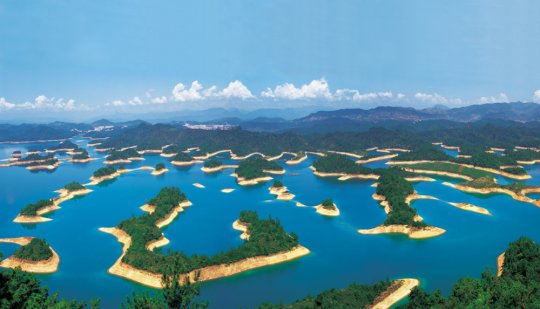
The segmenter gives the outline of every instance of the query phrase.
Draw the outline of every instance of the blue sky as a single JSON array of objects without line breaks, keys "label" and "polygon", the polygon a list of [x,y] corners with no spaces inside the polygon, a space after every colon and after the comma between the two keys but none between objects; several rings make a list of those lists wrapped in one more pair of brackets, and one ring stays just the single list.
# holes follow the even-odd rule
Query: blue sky
[{"label": "blue sky", "polygon": [[291,107],[323,104],[329,107],[368,107],[376,105],[402,105],[422,107],[439,103],[454,105],[500,101],[540,101],[540,72],[540,27],[536,24],[540,11],[540,1],[459,0],[455,1],[412,0],[268,1],[229,0],[163,1],[30,1],[6,0],[0,2],[0,116],[24,110],[56,112],[85,110],[95,114],[117,111],[165,111],[173,109],[199,109],[220,106],[251,109],[270,106]]}]

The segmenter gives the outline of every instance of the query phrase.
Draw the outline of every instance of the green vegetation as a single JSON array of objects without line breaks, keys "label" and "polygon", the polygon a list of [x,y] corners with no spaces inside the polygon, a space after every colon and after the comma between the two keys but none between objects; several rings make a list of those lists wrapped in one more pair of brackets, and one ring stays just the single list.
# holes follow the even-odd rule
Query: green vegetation
[{"label": "green vegetation", "polygon": [[106,167],[104,167],[100,168],[93,173],[93,177],[95,177],[97,178],[106,176],[111,175],[117,172],[117,171],[114,167],[110,166]]},{"label": "green vegetation", "polygon": [[296,301],[288,305],[278,305],[267,303],[260,306],[259,309],[276,309],[280,308],[285,309],[293,309],[338,308],[342,309],[355,308],[368,308],[374,303],[378,296],[389,288],[392,282],[388,280],[384,280],[372,285],[360,285],[354,283],[343,289],[330,289],[322,292],[315,296],[309,296],[301,300]]},{"label": "green vegetation", "polygon": [[449,161],[453,159],[453,158],[445,153],[437,147],[433,145],[429,144],[425,144],[410,152],[401,153],[397,159],[397,160],[402,161],[416,161],[420,160],[441,161]]},{"label": "green vegetation", "polygon": [[37,211],[45,207],[52,206],[54,203],[52,199],[48,199],[46,200],[39,200],[38,202],[31,204],[26,205],[21,211],[20,214],[26,216],[35,216],[37,215]]},{"label": "green vegetation", "polygon": [[57,145],[49,147],[48,150],[58,150],[62,149],[73,150],[78,149],[78,146],[72,142],[68,140],[61,142]]},{"label": "green vegetation", "polygon": [[370,174],[374,171],[369,168],[359,164],[357,164],[350,159],[344,155],[332,153],[328,153],[325,157],[320,157],[314,162],[313,166],[318,172],[329,173],[361,174]]},{"label": "green vegetation", "polygon": [[283,167],[277,163],[272,161],[267,160],[258,156],[253,156],[241,162],[238,167],[235,172],[239,177],[247,179],[253,179],[267,176],[263,170],[279,171],[283,171]]},{"label": "green vegetation", "polygon": [[472,178],[478,178],[487,176],[492,175],[492,173],[472,168],[466,167],[456,164],[445,162],[435,162],[433,163],[423,163],[411,165],[401,165],[402,167],[420,170],[425,170],[445,172],[458,174],[471,177]]},{"label": "green vegetation", "polygon": [[158,171],[165,169],[165,167],[164,163],[158,163],[157,165],[156,163],[155,170]]},{"label": "green vegetation", "polygon": [[181,152],[178,152],[172,159],[172,161],[183,162],[189,162],[193,161],[193,158],[189,154]]},{"label": "green vegetation", "polygon": [[205,162],[204,165],[205,168],[216,168],[221,166],[224,164],[219,160],[215,159],[211,159],[211,160]]},{"label": "green vegetation", "polygon": [[491,168],[496,169],[500,169],[501,166],[508,165],[517,165],[517,162],[513,159],[509,157],[505,156],[498,155],[493,153],[488,153],[484,151],[481,152],[473,153],[470,158],[454,158],[454,162],[472,165],[480,167]]},{"label": "green vegetation", "polygon": [[19,259],[35,261],[41,261],[48,260],[53,254],[48,244],[45,240],[38,238],[34,238],[26,245],[21,247],[14,252],[14,256]]},{"label": "green vegetation", "polygon": [[321,204],[324,209],[331,210],[335,210],[336,208],[332,199],[325,199]]},{"label": "green vegetation", "polygon": [[277,180],[273,183],[272,187],[276,188],[280,188],[284,187],[283,183],[281,181]]},{"label": "green vegetation", "polygon": [[528,149],[520,150],[516,150],[506,149],[504,153],[507,157],[511,158],[517,161],[527,161],[540,160],[540,152]]},{"label": "green vegetation", "polygon": [[257,212],[249,210],[248,210],[241,211],[238,220],[239,221],[246,224],[250,224],[255,222],[259,220]]},{"label": "green vegetation", "polygon": [[50,165],[54,165],[58,163],[59,161],[58,159],[54,158],[50,159],[48,159],[43,161],[39,161],[31,162],[27,164],[24,165],[26,166],[33,166]]},{"label": "green vegetation", "polygon": [[170,145],[162,149],[162,153],[167,154],[174,154],[182,152],[185,149],[181,149],[178,145]]},{"label": "green vegetation", "polygon": [[14,151],[12,152],[12,156],[18,156],[22,155],[22,152],[19,150]]},{"label": "green vegetation", "polygon": [[384,195],[390,206],[390,210],[384,223],[384,225],[394,225],[394,224],[411,226],[419,228],[425,227],[428,225],[421,221],[417,223],[414,219],[417,214],[415,209],[411,207],[405,201],[406,197],[414,192],[413,186],[399,173],[399,169],[395,168],[390,168],[381,172],[376,192],[379,195]]},{"label": "green vegetation", "polygon": [[119,150],[114,150],[110,151],[106,159],[107,161],[126,160],[130,159],[131,158],[138,158],[142,156],[133,148],[129,148],[121,151]]},{"label": "green vegetation", "polygon": [[75,191],[87,189],[84,186],[77,182],[72,182],[64,186],[64,189],[71,192],[71,191]]},{"label": "green vegetation", "polygon": [[38,279],[32,274],[23,272],[17,269],[8,269],[0,272],[0,308],[53,308],[72,309],[95,308],[99,308],[99,300],[93,300],[88,305],[82,302],[72,301],[58,298],[58,294],[49,295],[49,291],[47,287],[43,287]]},{"label": "green vegetation", "polygon": [[35,154],[30,154],[25,157],[19,159],[18,162],[26,162],[37,161],[41,162],[54,159],[54,155],[53,154],[49,154],[43,155],[37,154],[33,153]]},{"label": "green vegetation", "polygon": [[501,278],[497,277],[490,271],[485,271],[480,279],[470,278],[463,278],[456,282],[449,296],[445,297],[438,290],[431,294],[420,288],[413,290],[409,298],[409,303],[401,308],[518,308],[540,308],[540,247],[530,239],[523,237],[510,244],[505,254],[504,266]]},{"label": "green vegetation", "polygon": [[81,148],[78,153],[74,154],[72,157],[72,159],[77,160],[82,160],[90,158],[88,152],[84,149]]},{"label": "green vegetation", "polygon": [[522,183],[516,182],[509,184],[502,185],[497,183],[493,177],[484,177],[476,179],[471,181],[465,182],[461,184],[466,186],[481,189],[497,188],[506,189],[518,194],[524,189],[531,187]]},{"label": "green vegetation", "polygon": [[249,221],[248,231],[251,237],[241,245],[228,251],[219,253],[210,257],[203,255],[188,256],[182,252],[170,252],[166,255],[156,252],[149,252],[145,247],[148,242],[159,239],[162,235],[161,230],[155,225],[157,221],[165,217],[181,202],[187,199],[178,188],[163,188],[155,198],[151,199],[148,203],[156,206],[156,210],[151,214],[146,214],[139,217],[133,217],[120,223],[118,227],[130,235],[132,239],[132,244],[123,258],[123,262],[127,263],[137,268],[157,273],[166,273],[168,265],[177,265],[176,270],[180,273],[186,273],[202,267],[227,263],[232,263],[247,258],[256,256],[267,255],[289,250],[298,245],[298,237],[293,233],[287,234],[279,222],[271,218],[262,220],[252,214],[246,213],[241,214],[241,219]]}]

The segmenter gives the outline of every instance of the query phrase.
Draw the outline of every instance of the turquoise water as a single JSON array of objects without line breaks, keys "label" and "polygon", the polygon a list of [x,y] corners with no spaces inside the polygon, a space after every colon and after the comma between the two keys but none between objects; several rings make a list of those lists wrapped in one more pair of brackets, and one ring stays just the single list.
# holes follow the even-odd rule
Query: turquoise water
[{"label": "turquoise water", "polygon": [[[0,168],[0,237],[36,236],[45,238],[60,255],[61,261],[58,273],[38,276],[54,292],[59,292],[62,297],[82,299],[101,297],[104,307],[116,307],[133,291],[153,291],[135,283],[107,274],[107,270],[121,254],[121,246],[114,237],[97,231],[99,227],[112,227],[132,215],[142,215],[140,207],[164,186],[178,186],[194,204],[163,231],[172,242],[162,249],[183,250],[187,253],[212,254],[242,244],[238,232],[230,227],[242,209],[254,209],[262,216],[278,217],[285,228],[298,234],[301,243],[312,251],[310,255],[292,262],[251,271],[232,277],[203,283],[201,298],[208,300],[213,308],[249,308],[266,301],[287,302],[333,287],[344,287],[351,282],[372,283],[385,278],[419,277],[428,290],[440,289],[446,294],[458,277],[479,276],[486,267],[495,268],[495,259],[510,242],[524,234],[540,242],[540,232],[537,227],[540,209],[532,205],[515,201],[504,195],[482,196],[467,194],[442,185],[442,179],[435,182],[415,183],[415,189],[421,194],[432,195],[447,201],[471,203],[489,209],[494,216],[487,216],[460,210],[442,202],[427,200],[415,201],[413,205],[428,223],[446,229],[447,233],[439,237],[425,240],[413,240],[397,235],[361,235],[355,231],[360,228],[371,228],[383,222],[386,216],[383,210],[371,197],[375,190],[371,185],[373,181],[356,180],[343,182],[315,177],[309,168],[314,156],[294,167],[280,162],[288,172],[278,177],[296,196],[295,200],[307,205],[316,205],[326,198],[333,198],[343,215],[336,218],[327,218],[319,215],[311,208],[296,207],[294,202],[277,201],[268,192],[269,183],[253,187],[239,187],[231,176],[232,170],[208,175],[202,172],[199,165],[188,168],[175,168],[159,155],[147,155],[145,160],[130,164],[128,168],[165,162],[170,171],[159,177],[150,175],[150,171],[138,171],[122,175],[117,179],[92,188],[92,194],[62,203],[60,210],[49,215],[54,221],[31,226],[11,222],[23,206],[36,200],[56,196],[53,191],[72,181],[87,182],[93,171],[102,166],[102,159],[86,164],[65,163],[52,173],[42,172],[32,173],[20,167]],[[0,146],[0,158],[7,158],[13,150],[24,150],[33,145],[4,145]],[[526,167],[534,177],[526,183],[540,185],[540,167]],[[9,256],[18,246],[0,243],[0,250]],[[236,188],[230,195],[219,191],[224,188]],[[192,186],[196,181],[207,187],[203,189]],[[384,162],[375,162],[372,167],[384,166]],[[91,151],[91,156],[104,157]]]}]

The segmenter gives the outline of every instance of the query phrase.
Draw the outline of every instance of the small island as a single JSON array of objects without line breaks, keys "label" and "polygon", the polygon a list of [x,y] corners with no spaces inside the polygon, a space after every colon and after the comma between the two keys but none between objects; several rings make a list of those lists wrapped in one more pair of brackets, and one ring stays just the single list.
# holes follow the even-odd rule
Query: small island
[{"label": "small island", "polygon": [[38,223],[45,222],[53,220],[42,216],[43,215],[61,208],[55,203],[53,199],[43,199],[31,204],[26,205],[20,212],[18,216],[12,222],[21,223]]},{"label": "small island", "polygon": [[357,231],[362,234],[374,234],[397,233],[405,234],[410,238],[427,238],[441,235],[447,231],[443,229],[431,226],[427,224],[417,215],[416,210],[407,203],[407,197],[415,193],[411,184],[404,178],[402,170],[395,168],[391,168],[382,171],[374,198],[380,201],[381,206],[383,206],[387,214],[387,218],[383,224],[377,227],[370,229],[361,229]]},{"label": "small island", "polygon": [[167,172],[168,172],[168,170],[165,166],[164,163],[157,163],[155,167],[151,174],[157,176],[161,175]]},{"label": "small island", "polygon": [[293,199],[295,195],[289,192],[287,188],[288,187],[285,187],[281,181],[275,181],[271,187],[269,187],[269,193],[277,196],[275,197],[279,200],[289,201]]},{"label": "small island", "polygon": [[294,165],[299,164],[307,159],[307,154],[304,152],[299,152],[294,154],[294,157],[286,161],[285,163],[289,165]]},{"label": "small island", "polygon": [[80,196],[85,195],[93,191],[89,189],[88,189],[84,186],[81,184],[77,182],[72,182],[66,185],[61,189],[54,192],[61,194],[60,195],[59,197],[54,199],[54,202],[58,205],[63,202],[73,198],[76,196]]},{"label": "small island", "polygon": [[15,150],[17,151],[13,151],[11,155],[13,159],[14,158],[21,158],[22,156],[22,152],[19,150]]},{"label": "small island", "polygon": [[57,272],[60,259],[58,255],[49,245],[45,240],[39,238],[27,237],[22,237],[18,238],[10,238],[0,239],[0,242],[5,243],[13,243],[23,246],[16,250],[12,256],[0,262],[0,267],[9,268],[19,268],[23,271],[27,272],[44,274]]},{"label": "small island", "polygon": [[183,152],[179,152],[173,157],[171,162],[173,165],[180,166],[188,166],[196,164],[201,162],[202,161],[196,160],[191,156],[188,154]]},{"label": "small island", "polygon": [[98,184],[103,181],[116,178],[117,177],[121,174],[121,169],[117,170],[117,169],[111,166],[107,167],[104,167],[100,168],[94,172],[92,177],[89,179],[92,181],[91,184],[94,185]]},{"label": "small island", "polygon": [[69,152],[78,149],[78,146],[72,142],[68,140],[61,142],[57,145],[50,147],[46,149],[46,152],[50,153],[63,152]]},{"label": "small island", "polygon": [[239,166],[237,165],[225,165],[219,160],[215,159],[211,159],[211,160],[205,162],[201,170],[206,173],[212,173],[220,171],[227,168],[236,168]]},{"label": "small island", "polygon": [[133,148],[126,148],[128,149],[118,150],[111,150],[107,156],[105,161],[103,163],[107,164],[130,163],[135,160],[144,160],[140,154]]},{"label": "small island", "polygon": [[319,157],[313,164],[312,169],[315,175],[321,177],[339,177],[338,180],[344,180],[356,178],[363,179],[379,179],[378,175],[374,173],[372,169],[355,163],[345,155],[336,153],[328,153],[327,155]]},{"label": "small island", "polygon": [[244,186],[251,185],[255,185],[259,183],[268,181],[274,179],[266,174],[268,173],[275,174],[283,174],[285,171],[283,167],[277,163],[273,161],[269,161],[265,159],[258,156],[254,156],[242,161],[236,169],[234,174],[231,175],[236,178],[237,178],[238,184]]},{"label": "small island", "polygon": [[167,157],[168,158],[173,157],[178,153],[183,152],[183,149],[181,148],[177,145],[171,144],[172,145],[167,145],[163,147],[160,155],[163,157]]},{"label": "small island", "polygon": [[86,149],[80,149],[80,151],[72,155],[72,157],[68,160],[74,163],[86,163],[97,159],[89,157],[89,154]]},{"label": "small island", "polygon": [[162,288],[162,275],[169,265],[177,265],[182,272],[180,283],[187,279],[193,281],[197,275],[199,281],[206,281],[234,275],[247,270],[283,262],[301,257],[309,253],[308,249],[298,244],[298,237],[293,233],[286,233],[278,221],[271,218],[265,220],[259,219],[256,213],[244,212],[240,218],[241,225],[246,228],[245,234],[249,235],[241,246],[211,257],[200,255],[188,256],[182,252],[175,252],[165,255],[155,251],[148,250],[148,243],[162,242],[163,236],[161,228],[172,222],[179,212],[183,211],[185,204],[191,205],[184,194],[177,188],[162,188],[155,198],[151,199],[148,204],[153,205],[151,213],[138,217],[133,217],[120,223],[116,228],[100,228],[101,231],[114,235],[124,245],[122,255],[110,269],[109,273],[155,288]]},{"label": "small island", "polygon": [[327,216],[335,217],[340,215],[340,211],[339,210],[335,204],[332,199],[326,199],[319,205],[315,206],[316,212],[322,215]]}]

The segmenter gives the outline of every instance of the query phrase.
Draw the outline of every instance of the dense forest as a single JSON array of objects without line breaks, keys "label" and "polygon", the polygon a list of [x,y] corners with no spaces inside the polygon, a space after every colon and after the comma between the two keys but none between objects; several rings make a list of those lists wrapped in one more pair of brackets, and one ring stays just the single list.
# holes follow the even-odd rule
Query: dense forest
[{"label": "dense forest", "polygon": [[171,161],[184,162],[189,162],[193,161],[193,157],[192,156],[188,154],[183,152],[179,152],[173,157],[172,157]]},{"label": "dense forest", "polygon": [[356,163],[344,155],[332,153],[328,153],[322,157],[318,157],[313,166],[318,172],[329,173],[361,174],[369,174],[373,173],[373,170],[365,166]]},{"label": "dense forest", "polygon": [[461,183],[460,185],[468,186],[470,187],[482,189],[489,188],[497,188],[506,189],[519,194],[523,189],[531,187],[527,185],[519,182],[515,182],[507,184],[498,184],[493,177],[488,176]]},{"label": "dense forest", "polygon": [[211,159],[207,161],[205,161],[204,166],[204,167],[209,168],[216,168],[221,166],[224,164],[219,160],[215,159]]},{"label": "dense forest", "polygon": [[421,288],[417,288],[411,293],[408,304],[401,307],[406,309],[421,308],[540,308],[540,247],[530,239],[523,237],[510,244],[505,254],[502,276],[498,277],[488,270],[483,273],[481,278],[463,278],[456,282],[450,294],[445,297],[438,290],[432,293],[427,292]]},{"label": "dense forest", "polygon": [[158,171],[165,169],[165,164],[163,163],[157,163],[155,167],[155,170]]},{"label": "dense forest", "polygon": [[104,167],[100,168],[93,173],[93,177],[97,177],[95,178],[111,175],[117,172],[117,171],[114,167],[110,166],[106,167]]},{"label": "dense forest", "polygon": [[82,160],[87,159],[89,158],[89,154],[86,149],[80,148],[79,148],[78,152],[72,156],[72,159],[77,160]]},{"label": "dense forest", "polygon": [[333,210],[337,209],[336,208],[334,204],[333,200],[328,198],[328,199],[323,200],[322,204],[321,204],[324,209]]},{"label": "dense forest", "polygon": [[130,158],[138,158],[142,156],[133,148],[127,148],[129,149],[119,150],[111,150],[107,156],[106,161],[126,160]]},{"label": "dense forest", "polygon": [[28,244],[19,248],[14,252],[14,256],[20,259],[34,261],[41,261],[49,259],[53,254],[50,248],[48,243],[44,240],[39,238],[33,238]]},{"label": "dense forest", "polygon": [[354,283],[343,289],[330,289],[322,292],[314,297],[310,296],[287,305],[283,304],[276,304],[266,303],[258,307],[258,309],[310,309],[319,308],[323,309],[330,308],[337,308],[344,309],[348,308],[352,309],[361,308],[367,308],[376,300],[378,296],[389,288],[392,282],[388,280],[384,280],[372,285],[362,285]]},{"label": "dense forest", "polygon": [[159,239],[162,235],[161,229],[156,227],[155,223],[166,216],[181,202],[186,200],[185,195],[177,188],[162,188],[155,198],[151,199],[148,203],[157,207],[152,214],[147,214],[122,221],[118,226],[132,237],[132,244],[122,261],[138,268],[157,273],[162,273],[166,271],[167,265],[178,265],[178,270],[182,273],[186,273],[196,269],[211,265],[235,262],[250,257],[272,254],[292,249],[298,244],[298,237],[293,233],[286,233],[279,221],[271,218],[262,220],[252,214],[242,213],[240,219],[248,221],[248,232],[251,237],[240,246],[213,256],[197,255],[188,256],[184,253],[170,251],[165,254],[155,251],[151,252],[146,249],[146,244],[150,241]]},{"label": "dense forest", "polygon": [[417,222],[414,219],[417,214],[415,209],[408,205],[405,201],[406,197],[414,192],[413,185],[403,177],[399,168],[394,167],[385,170],[381,170],[378,182],[376,193],[385,197],[390,206],[390,210],[384,223],[384,225],[402,224],[419,228],[425,227],[428,225],[422,221]]},{"label": "dense forest", "polygon": [[186,149],[182,149],[177,145],[167,145],[167,147],[163,148],[162,151],[163,153],[168,154],[174,154],[179,153],[185,150]]},{"label": "dense forest", "polygon": [[79,183],[74,181],[74,182],[69,183],[64,186],[64,189],[71,192],[71,191],[75,191],[87,189],[84,186]]},{"label": "dense forest", "polygon": [[39,200],[38,202],[26,205],[21,211],[20,214],[26,216],[36,216],[39,209],[53,205],[54,203],[52,199],[42,199],[44,200]]},{"label": "dense forest", "polygon": [[240,177],[246,179],[253,179],[263,177],[267,175],[263,170],[280,171],[284,170],[282,166],[277,163],[273,161],[269,161],[259,156],[253,156],[249,158],[240,162],[239,166],[236,168],[235,173]]},{"label": "dense forest", "polygon": [[72,142],[68,140],[64,141],[63,141],[56,145],[48,148],[46,149],[49,150],[53,151],[55,150],[66,149],[73,150],[78,149],[78,146]]},{"label": "dense forest", "polygon": [[55,159],[53,154],[39,155],[41,154],[32,153],[34,154],[28,154],[28,155],[24,157],[19,159],[18,162],[26,162],[37,161],[42,162]]}]

